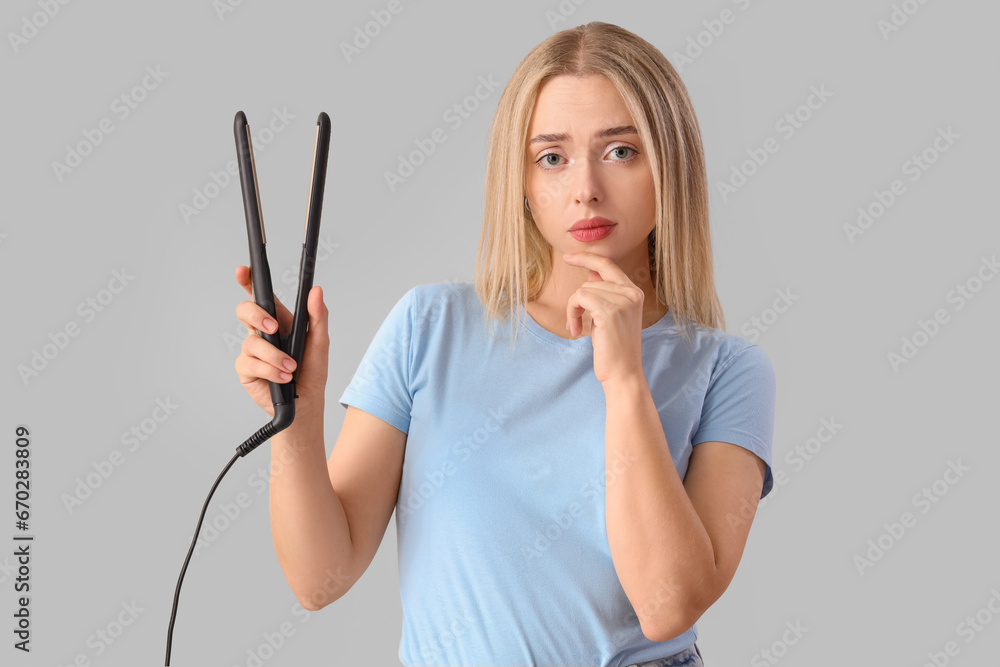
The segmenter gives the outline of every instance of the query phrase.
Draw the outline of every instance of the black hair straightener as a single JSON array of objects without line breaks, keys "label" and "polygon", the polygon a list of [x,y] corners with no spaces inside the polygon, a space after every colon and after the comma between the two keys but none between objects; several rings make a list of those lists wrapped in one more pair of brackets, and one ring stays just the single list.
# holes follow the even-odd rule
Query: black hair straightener
[{"label": "black hair straightener", "polygon": [[[283,337],[278,333],[258,332],[269,342],[295,359],[296,367],[292,380],[284,384],[269,382],[274,411],[273,419],[236,448],[237,452],[217,478],[207,497],[177,583],[167,636],[165,667],[169,666],[172,636],[182,580],[194,550],[203,520],[212,496],[221,480],[238,458],[244,456],[277,433],[291,425],[295,415],[295,383],[300,369],[308,323],[307,300],[313,283],[331,130],[329,115],[321,111],[316,126],[310,189],[299,273],[299,282],[291,334]],[[266,242],[249,124],[242,110],[235,117],[234,130],[249,246],[253,302],[266,310],[274,320],[278,321],[266,251]]]}]

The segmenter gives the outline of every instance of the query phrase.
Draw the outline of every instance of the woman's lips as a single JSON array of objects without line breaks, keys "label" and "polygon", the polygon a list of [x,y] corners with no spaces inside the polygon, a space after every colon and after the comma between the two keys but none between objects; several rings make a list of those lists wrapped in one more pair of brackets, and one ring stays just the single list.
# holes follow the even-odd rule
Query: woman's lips
[{"label": "woman's lips", "polygon": [[612,222],[611,224],[593,227],[576,229],[570,231],[571,236],[578,241],[589,242],[600,240],[608,236],[615,229],[616,225]]},{"label": "woman's lips", "polygon": [[572,232],[581,229],[591,228],[603,226],[613,226],[617,223],[602,217],[596,216],[591,218],[577,220],[569,231]]}]

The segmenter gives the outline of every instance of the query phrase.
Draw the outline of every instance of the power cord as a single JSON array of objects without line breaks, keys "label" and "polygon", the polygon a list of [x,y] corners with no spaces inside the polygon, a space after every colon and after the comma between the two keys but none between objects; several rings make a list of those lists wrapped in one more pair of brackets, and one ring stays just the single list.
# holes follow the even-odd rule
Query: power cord
[{"label": "power cord", "polygon": [[[218,476],[210,490],[203,506],[190,547],[180,572],[175,591],[168,629],[166,648],[165,666],[169,667],[171,651],[172,637],[182,581],[196,545],[201,526],[212,497],[221,480],[233,465],[237,459],[244,456],[288,425],[275,426],[276,419],[260,429],[237,448],[237,452]],[[279,406],[275,406],[277,416]]]}]

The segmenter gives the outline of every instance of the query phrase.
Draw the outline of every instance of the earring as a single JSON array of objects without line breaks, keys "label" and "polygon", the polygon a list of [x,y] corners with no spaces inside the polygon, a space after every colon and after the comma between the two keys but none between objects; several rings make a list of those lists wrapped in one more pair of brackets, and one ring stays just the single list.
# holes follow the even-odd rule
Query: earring
[{"label": "earring", "polygon": [[530,213],[530,209],[526,195],[524,197],[524,206],[526,210]]}]

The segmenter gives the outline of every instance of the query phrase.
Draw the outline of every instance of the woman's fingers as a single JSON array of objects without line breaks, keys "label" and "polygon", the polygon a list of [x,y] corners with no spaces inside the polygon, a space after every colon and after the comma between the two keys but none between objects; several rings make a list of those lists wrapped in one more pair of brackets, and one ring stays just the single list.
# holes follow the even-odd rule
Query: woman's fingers
[{"label": "woman's fingers", "polygon": [[324,350],[328,349],[329,343],[329,331],[328,326],[329,312],[324,300],[324,295],[321,286],[314,286],[307,298],[307,307],[309,318],[309,332]]},{"label": "woman's fingers", "polygon": [[237,305],[236,312],[238,318],[243,325],[247,328],[249,333],[253,334],[255,330],[263,331],[269,333],[275,333],[275,328],[274,321],[266,311],[252,301],[247,300],[241,302]]},{"label": "woman's fingers", "polygon": [[[236,311],[239,321],[250,331],[243,341],[241,351],[235,362],[235,368],[241,383],[257,405],[270,415],[274,415],[268,382],[284,384],[297,376],[296,393],[297,402],[302,405],[315,403],[322,406],[328,371],[329,345],[328,310],[323,300],[323,289],[315,285],[308,295],[307,306],[309,321],[300,369],[286,352],[254,332],[259,331],[273,333],[273,325],[269,328],[264,321],[270,317],[266,311],[251,300],[239,302]],[[250,294],[249,268],[241,265],[236,271],[236,279]],[[285,320],[280,323],[286,333],[290,333],[293,317],[284,307],[279,305],[279,313],[284,313]]]},{"label": "woman's fingers", "polygon": [[[275,295],[274,300],[279,326],[289,334],[293,323],[293,315],[281,301]],[[236,268],[235,275],[237,281],[252,298],[252,284],[249,267],[241,265]],[[263,317],[268,316],[265,310],[256,305],[252,300],[248,302],[260,309],[263,314],[253,320],[258,322],[262,321]],[[271,332],[273,331],[253,325],[255,328]]]},{"label": "woman's fingers", "polygon": [[[250,335],[245,338],[242,345],[242,357],[246,357],[263,363],[271,368],[267,375],[258,375],[258,377],[266,377],[270,380],[277,381],[278,373],[284,372],[291,373],[295,371],[295,363],[292,358],[259,336]],[[259,365],[253,364],[249,370],[262,370]]]},{"label": "woman's fingers", "polygon": [[259,359],[246,355],[241,355],[236,360],[235,367],[238,377],[243,385],[251,384],[259,380],[281,383],[285,383],[291,380],[292,376],[289,372],[277,369],[272,365]]}]

